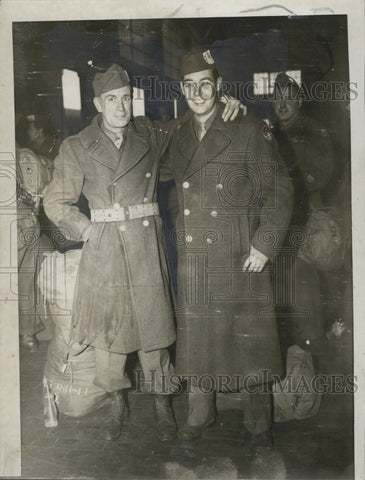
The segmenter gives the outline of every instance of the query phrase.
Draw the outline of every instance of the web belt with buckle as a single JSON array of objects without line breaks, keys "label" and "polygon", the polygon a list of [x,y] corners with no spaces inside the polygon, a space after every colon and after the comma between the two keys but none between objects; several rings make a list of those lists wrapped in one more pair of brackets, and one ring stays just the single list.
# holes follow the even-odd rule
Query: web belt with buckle
[{"label": "web belt with buckle", "polygon": [[115,204],[114,208],[104,209],[91,209],[91,223],[111,222],[115,222],[129,220],[144,217],[159,215],[159,208],[157,203],[149,203],[147,204],[141,204],[125,207],[120,206],[119,204]]}]

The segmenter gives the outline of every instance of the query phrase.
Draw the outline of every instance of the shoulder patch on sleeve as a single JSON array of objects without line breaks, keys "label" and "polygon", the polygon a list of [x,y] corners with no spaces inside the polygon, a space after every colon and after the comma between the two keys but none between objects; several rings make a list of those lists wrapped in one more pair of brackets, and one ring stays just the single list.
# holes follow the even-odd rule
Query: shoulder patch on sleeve
[{"label": "shoulder patch on sleeve", "polygon": [[271,141],[273,139],[273,135],[270,128],[269,129],[268,125],[264,124],[262,128],[262,134],[265,139],[269,141]]}]

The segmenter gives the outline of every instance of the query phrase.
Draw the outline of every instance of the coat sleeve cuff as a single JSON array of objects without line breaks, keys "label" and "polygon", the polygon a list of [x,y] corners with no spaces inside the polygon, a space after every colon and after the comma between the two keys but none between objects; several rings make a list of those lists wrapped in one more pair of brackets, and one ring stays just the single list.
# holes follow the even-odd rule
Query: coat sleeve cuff
[{"label": "coat sleeve cuff", "polygon": [[272,261],[273,259],[274,253],[274,249],[277,245],[276,244],[276,238],[275,236],[275,241],[271,236],[260,239],[258,235],[255,235],[254,239],[252,240],[251,244],[254,248],[267,257]]},{"label": "coat sleeve cuff", "polygon": [[91,224],[90,220],[84,215],[80,213],[74,213],[73,216],[77,216],[77,220],[76,218],[72,220],[68,218],[67,219],[63,219],[59,225],[59,227],[66,238],[75,241],[80,241],[84,240],[82,237],[84,233]]}]

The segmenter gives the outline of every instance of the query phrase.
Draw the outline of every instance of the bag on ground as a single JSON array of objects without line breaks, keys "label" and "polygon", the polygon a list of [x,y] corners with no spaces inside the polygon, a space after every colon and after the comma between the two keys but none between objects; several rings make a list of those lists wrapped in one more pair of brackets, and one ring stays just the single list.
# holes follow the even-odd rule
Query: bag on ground
[{"label": "bag on ground", "polygon": [[321,395],[313,390],[313,380],[315,373],[311,356],[309,352],[302,349],[295,344],[288,349],[287,358],[286,376],[283,381],[278,382],[273,385],[274,408],[274,420],[277,422],[284,422],[295,419],[298,420],[308,418],[313,416],[318,412],[321,401]]},{"label": "bag on ground", "polygon": [[96,370],[95,348],[77,344],[70,344],[71,314],[73,295],[82,250],[71,250],[62,254],[56,251],[45,254],[40,270],[38,281],[39,287],[46,300],[46,307],[47,313],[52,319],[55,325],[54,336],[49,345],[46,362],[44,368],[44,378],[45,400],[48,410],[48,424],[52,426],[52,421],[49,421],[50,413],[48,406],[52,404],[53,398],[59,412],[76,417],[90,413],[103,405],[107,397],[106,392],[93,384]]}]

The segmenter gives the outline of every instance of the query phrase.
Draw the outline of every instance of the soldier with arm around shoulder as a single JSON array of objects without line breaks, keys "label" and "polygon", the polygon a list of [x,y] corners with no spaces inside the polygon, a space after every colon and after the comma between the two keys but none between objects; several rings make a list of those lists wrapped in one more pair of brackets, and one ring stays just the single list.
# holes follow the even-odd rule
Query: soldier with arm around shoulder
[{"label": "soldier with arm around shoulder", "polygon": [[271,273],[269,260],[283,241],[291,215],[292,187],[271,132],[263,121],[251,114],[237,116],[234,121],[226,123],[221,119],[221,108],[217,96],[221,82],[214,60],[209,51],[183,55],[181,65],[181,87],[189,107],[187,114],[182,118],[169,146],[168,165],[177,185],[180,213],[177,222],[176,242],[178,247],[177,324],[177,345],[176,366],[178,374],[188,379],[189,389],[189,415],[179,434],[186,439],[198,439],[205,428],[215,420],[214,393],[221,391],[242,391],[245,405],[245,418],[254,443],[270,436],[271,422],[270,396],[267,387],[273,376],[281,373],[281,362],[272,297]]}]

